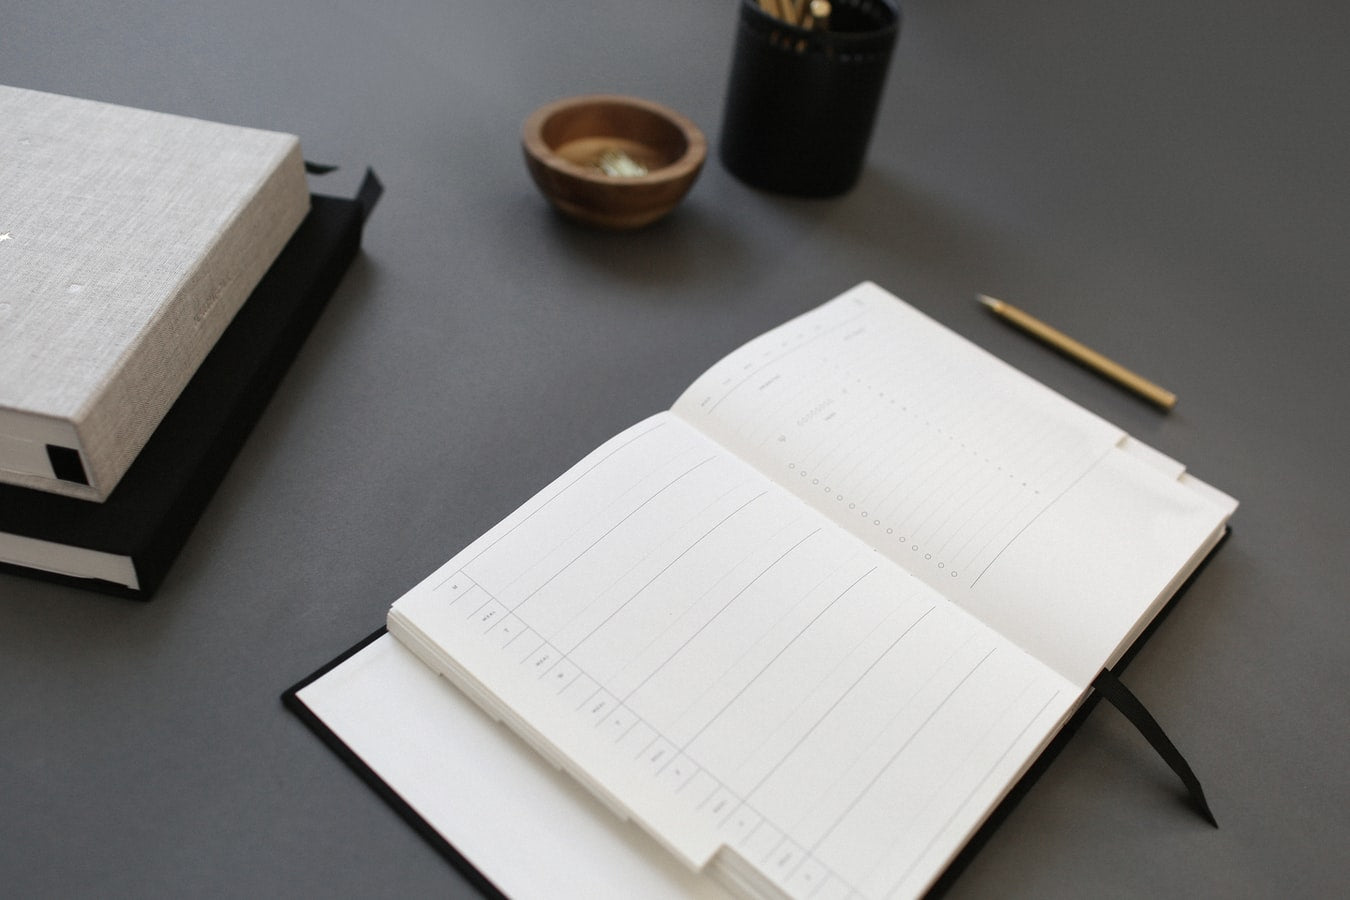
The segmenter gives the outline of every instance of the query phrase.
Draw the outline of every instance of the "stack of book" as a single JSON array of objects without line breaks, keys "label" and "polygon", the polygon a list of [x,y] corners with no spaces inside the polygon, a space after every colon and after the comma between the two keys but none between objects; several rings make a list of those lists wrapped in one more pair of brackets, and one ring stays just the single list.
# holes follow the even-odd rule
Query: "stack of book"
[{"label": "stack of book", "polygon": [[297,137],[0,85],[0,143],[8,149],[0,174],[0,569],[146,598],[153,592],[355,251],[376,184],[357,201],[311,196]]}]

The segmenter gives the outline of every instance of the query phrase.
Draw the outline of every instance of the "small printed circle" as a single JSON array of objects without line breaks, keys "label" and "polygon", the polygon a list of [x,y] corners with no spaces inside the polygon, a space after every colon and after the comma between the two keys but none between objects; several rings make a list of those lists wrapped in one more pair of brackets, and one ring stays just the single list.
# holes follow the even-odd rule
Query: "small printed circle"
[{"label": "small printed circle", "polygon": [[933,558],[932,557],[931,553],[925,553],[924,555],[924,559],[926,560],[930,560]]}]

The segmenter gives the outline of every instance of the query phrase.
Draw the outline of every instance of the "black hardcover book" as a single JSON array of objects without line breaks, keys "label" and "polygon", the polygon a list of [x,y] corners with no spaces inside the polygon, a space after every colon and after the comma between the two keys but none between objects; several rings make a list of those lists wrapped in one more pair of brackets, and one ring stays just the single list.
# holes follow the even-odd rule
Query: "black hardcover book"
[{"label": "black hardcover book", "polygon": [[0,571],[57,581],[105,593],[148,599],[157,587],[358,250],[364,221],[380,192],[379,182],[370,172],[356,199],[314,195],[310,212],[197,371],[107,501],[96,503],[9,485],[0,485]]}]

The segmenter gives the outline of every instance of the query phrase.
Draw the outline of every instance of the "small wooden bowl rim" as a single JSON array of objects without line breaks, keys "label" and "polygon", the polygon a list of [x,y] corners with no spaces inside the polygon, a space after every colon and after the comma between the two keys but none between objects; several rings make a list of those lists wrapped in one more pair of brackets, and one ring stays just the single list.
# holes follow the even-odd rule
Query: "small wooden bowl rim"
[{"label": "small wooden bowl rim", "polygon": [[[706,158],[707,142],[701,130],[689,119],[662,104],[627,95],[598,93],[566,97],[539,107],[526,118],[522,130],[522,142],[527,153],[539,162],[554,171],[597,184],[615,185],[628,184],[633,186],[658,184],[684,177],[700,168]],[[554,115],[577,107],[606,104],[641,109],[666,120],[680,131],[686,145],[684,152],[672,162],[641,175],[615,177],[573,162],[556,154],[542,136],[545,125]]]}]

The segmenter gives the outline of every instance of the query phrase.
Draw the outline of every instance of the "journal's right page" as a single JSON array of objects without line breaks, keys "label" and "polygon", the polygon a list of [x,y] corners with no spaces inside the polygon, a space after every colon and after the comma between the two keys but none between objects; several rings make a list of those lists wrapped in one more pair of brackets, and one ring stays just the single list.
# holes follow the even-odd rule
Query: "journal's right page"
[{"label": "journal's right page", "polygon": [[1220,537],[1237,503],[1185,472],[1183,467],[1013,368],[871,283],[864,284],[740,347],[697,379],[672,410],[1082,687],[1119,656]]}]

